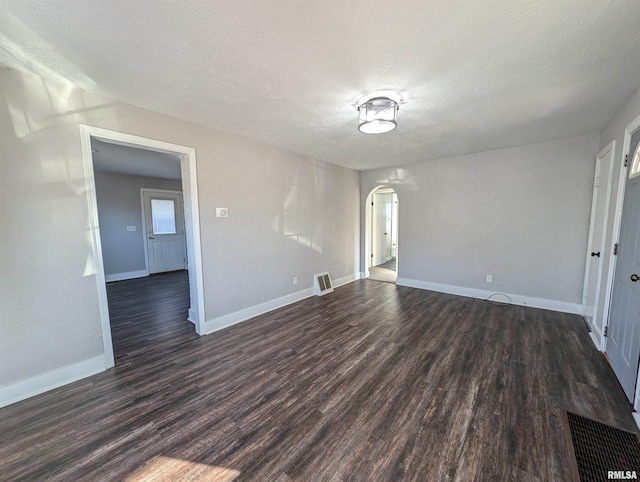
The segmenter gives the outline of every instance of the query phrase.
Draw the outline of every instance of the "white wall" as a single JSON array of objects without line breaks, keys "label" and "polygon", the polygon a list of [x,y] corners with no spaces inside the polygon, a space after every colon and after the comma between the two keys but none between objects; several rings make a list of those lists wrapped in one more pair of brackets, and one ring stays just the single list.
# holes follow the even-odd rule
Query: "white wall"
[{"label": "white wall", "polygon": [[[501,292],[514,295],[512,301],[566,311],[580,311],[583,276],[589,221],[593,173],[597,151],[598,134],[430,161],[394,168],[361,172],[361,204],[372,189],[380,185],[394,187],[399,198],[398,283],[481,296],[488,292]],[[484,281],[487,274],[493,274],[493,284]]]},{"label": "white wall", "polygon": [[[33,392],[60,373],[86,375],[84,363],[103,355],[100,323],[85,190],[85,179],[78,124],[82,123],[195,148],[197,152],[198,178],[206,319],[210,320],[312,287],[312,273],[329,269],[334,279],[353,277],[359,247],[359,177],[358,172],[302,157],[268,145],[90,94],[72,85],[0,68],[0,139],[1,151],[0,210],[3,229],[2,243],[9,255],[0,260],[0,404],[28,386]],[[215,207],[229,207],[230,218],[215,218]],[[291,276],[298,276],[299,285],[293,286]]]},{"label": "white wall", "polygon": [[[359,194],[358,172],[317,161],[307,160],[274,148],[269,149],[247,142],[234,150],[230,137],[214,144],[214,158],[222,160],[231,157],[225,152],[233,152],[232,162],[198,163],[198,178],[208,180],[207,197],[202,197],[200,207],[201,211],[204,263],[212,273],[224,273],[224,276],[209,276],[205,281],[205,304],[208,321],[253,305],[284,296],[295,290],[312,289],[313,273],[329,270],[334,280],[354,273],[355,246],[359,241],[359,234],[353,231],[359,220],[358,202]],[[215,207],[229,207],[229,218],[215,218]],[[298,276],[298,286],[292,286],[293,276]],[[237,256],[228,256],[229,253],[243,253]]]},{"label": "white wall", "polygon": [[37,77],[20,75],[2,68],[0,72],[0,220],[2,227],[2,245],[5,255],[0,257],[0,387],[99,356],[103,352],[96,286],[88,227],[83,168],[75,110],[86,105],[73,89],[47,83]]},{"label": "white wall", "polygon": [[[142,212],[140,194],[140,188],[146,188],[182,191],[182,186],[180,180],[128,175],[105,172],[95,172],[95,179],[104,269],[108,281],[110,276],[118,275],[145,270],[146,265],[144,252],[145,234],[142,229]],[[127,226],[136,226],[136,232],[126,231]]]},{"label": "white wall", "polygon": [[[601,130],[600,135],[599,149],[601,150],[613,141],[616,141],[613,180],[610,207],[605,240],[603,244],[604,248],[602,251],[604,278],[602,282],[606,282],[606,277],[609,271],[613,269],[610,262],[611,253],[613,245],[617,240],[617,233],[614,232],[616,201],[619,193],[619,188],[618,181],[620,177],[620,171],[623,166],[625,153],[623,150],[625,131],[626,127],[637,117],[640,116],[640,88],[638,88],[614,116],[610,122]],[[601,346],[602,341],[599,335],[594,331],[592,335],[597,346]],[[601,330],[605,327],[601,325]]]}]

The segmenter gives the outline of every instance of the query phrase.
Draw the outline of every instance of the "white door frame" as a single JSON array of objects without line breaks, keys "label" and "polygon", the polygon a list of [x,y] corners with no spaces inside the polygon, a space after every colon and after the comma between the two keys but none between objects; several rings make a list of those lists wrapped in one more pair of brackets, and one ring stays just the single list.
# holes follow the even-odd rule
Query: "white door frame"
[{"label": "white door frame", "polygon": [[[145,267],[146,275],[150,275],[149,263],[148,242],[147,235],[148,237],[146,222],[146,209],[144,199],[145,192],[155,192],[171,194],[179,194],[182,198],[183,202],[180,208],[182,211],[182,218],[184,225],[182,228],[184,229],[185,245],[186,248],[186,225],[184,203],[184,195],[182,191],[147,188],[140,188],[140,189],[142,224],[142,231],[144,235],[144,245]],[[185,269],[188,269],[188,263],[186,263]]]},{"label": "white door frame", "polygon": [[[587,251],[585,266],[585,273],[582,306],[582,315],[584,316],[586,312],[586,298],[587,288],[590,281],[589,277],[591,265],[596,259],[588,254],[594,249],[593,244],[595,222],[596,208],[597,188],[606,188],[606,195],[600,198],[605,203],[604,212],[602,239],[602,245],[601,252],[605,251],[605,247],[611,198],[612,185],[614,181],[613,176],[613,169],[616,161],[615,156],[615,151],[616,141],[614,140],[607,145],[596,157],[596,166],[601,166],[601,161],[610,151],[612,156],[608,175],[609,183],[605,186],[596,186],[594,181]],[[598,258],[601,268],[598,273],[594,295],[592,328],[596,330],[601,345],[606,324],[610,298],[608,286],[605,292],[604,299],[600,299],[600,290],[603,279],[603,260]],[[598,310],[601,303],[604,303],[603,317],[601,321],[597,319]],[[613,254],[613,249],[609,249],[610,260],[609,261],[609,267],[611,267],[611,258],[616,258]],[[596,171],[601,176],[598,168]]]},{"label": "white door frame", "polygon": [[[640,114],[626,127],[624,136],[623,147],[621,151],[620,162],[620,171],[613,230],[612,243],[618,243],[620,234],[621,221],[626,185],[627,173],[627,169],[624,165],[625,161],[629,154],[631,139],[633,133],[640,128]],[[611,307],[612,293],[617,257],[613,255],[613,249],[607,281],[607,291],[608,295],[605,301],[605,322],[604,326],[608,326]],[[633,406],[635,410],[633,415],[640,428],[640,416],[638,413],[640,410],[640,385],[636,379],[634,402]],[[607,338],[603,336],[602,343],[602,351],[606,351],[606,346]]]},{"label": "white door frame", "polygon": [[149,150],[178,154],[181,159],[181,169],[184,205],[188,263],[189,267],[190,300],[189,319],[194,323],[196,332],[201,335],[205,333],[204,297],[198,195],[196,152],[194,148],[187,147],[147,138],[87,125],[79,124],[84,165],[89,217],[89,229],[92,245],[93,257],[98,294],[98,300],[105,357],[105,364],[107,369],[115,365],[104,270],[97,205],[95,181],[91,145],[92,137],[104,142],[132,147],[142,147]]},{"label": "white door frame", "polygon": [[[365,248],[364,253],[365,255],[364,278],[369,278],[370,274],[369,268],[371,263],[372,233],[371,234],[373,224],[372,219],[373,213],[371,205],[373,198],[373,194],[380,189],[389,189],[393,190],[398,198],[398,207],[400,203],[399,196],[397,190],[391,186],[383,185],[378,185],[370,191],[365,200]],[[398,270],[399,262],[398,264],[400,240],[398,235],[398,241],[396,249],[396,274],[398,274]],[[396,226],[399,226],[399,208],[398,210],[398,218],[396,221]]]},{"label": "white door frame", "polygon": [[[623,208],[624,192],[626,188],[626,183],[628,168],[624,168],[624,162],[627,158],[630,163],[632,161],[628,158],[630,154],[631,138],[634,132],[640,129],[640,116],[638,116],[629,124],[625,130],[625,134],[622,153],[623,152],[621,172],[623,172],[621,183],[622,187],[619,191],[621,193],[619,196],[619,216],[616,212],[615,238],[617,243],[619,241],[620,229],[622,212]],[[638,413],[640,410],[640,386],[637,376],[636,381],[634,401],[633,407],[635,411],[633,414],[637,424],[640,428],[640,416]]]}]

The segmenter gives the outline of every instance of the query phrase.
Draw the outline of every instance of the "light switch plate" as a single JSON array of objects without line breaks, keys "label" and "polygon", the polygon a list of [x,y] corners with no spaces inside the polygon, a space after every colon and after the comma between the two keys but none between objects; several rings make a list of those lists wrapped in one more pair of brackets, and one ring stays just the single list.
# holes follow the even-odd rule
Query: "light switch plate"
[{"label": "light switch plate", "polygon": [[228,208],[216,208],[216,217],[228,217]]},{"label": "light switch plate", "polygon": [[126,229],[127,232],[135,232],[137,230],[136,226],[127,226]]}]

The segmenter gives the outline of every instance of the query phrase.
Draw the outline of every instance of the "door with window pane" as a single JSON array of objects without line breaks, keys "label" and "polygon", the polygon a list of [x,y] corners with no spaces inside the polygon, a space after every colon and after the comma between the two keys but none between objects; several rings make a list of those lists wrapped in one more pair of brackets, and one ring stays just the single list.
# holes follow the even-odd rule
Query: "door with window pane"
[{"label": "door with window pane", "polygon": [[182,193],[173,191],[159,191],[143,190],[143,199],[147,244],[148,265],[150,274],[185,269],[186,255],[186,245],[185,238]]},{"label": "door with window pane", "polygon": [[631,135],[629,158],[632,162],[628,172],[624,197],[612,295],[606,349],[607,356],[629,400],[633,403],[637,380],[640,355],[640,160],[640,128]]}]

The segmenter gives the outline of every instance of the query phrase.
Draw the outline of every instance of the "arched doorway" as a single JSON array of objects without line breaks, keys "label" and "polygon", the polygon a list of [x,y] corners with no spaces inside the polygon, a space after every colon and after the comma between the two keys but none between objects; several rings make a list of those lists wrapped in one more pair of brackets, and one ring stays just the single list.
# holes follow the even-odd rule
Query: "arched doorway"
[{"label": "arched doorway", "polygon": [[394,189],[384,186],[378,186],[369,193],[366,202],[366,216],[365,237],[366,277],[375,280],[395,283],[397,278],[398,240],[398,196]]}]

